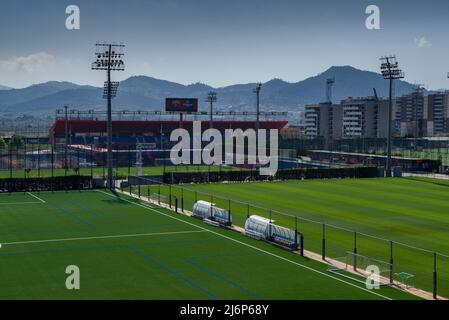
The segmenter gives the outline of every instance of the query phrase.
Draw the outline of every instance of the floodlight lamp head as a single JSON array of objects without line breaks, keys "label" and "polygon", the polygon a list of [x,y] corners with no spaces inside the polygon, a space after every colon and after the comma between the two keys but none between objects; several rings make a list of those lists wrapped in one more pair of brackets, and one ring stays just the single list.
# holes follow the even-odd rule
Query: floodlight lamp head
[{"label": "floodlight lamp head", "polygon": [[326,79],[327,84],[334,84],[335,82],[335,77],[331,78]]},{"label": "floodlight lamp head", "polygon": [[125,67],[123,59],[124,55],[121,51],[124,47],[123,43],[119,45],[115,44],[97,43],[96,46],[96,54],[95,52],[96,59],[94,63],[92,63],[92,70],[103,70],[124,71]]},{"label": "floodlight lamp head", "polygon": [[217,96],[216,92],[211,92],[213,91],[209,92],[207,97],[206,102],[216,102],[217,100]]},{"label": "floodlight lamp head", "polygon": [[254,93],[259,94],[261,90],[262,85],[263,84],[259,82],[259,83],[256,84],[256,87],[253,91]]},{"label": "floodlight lamp head", "polygon": [[404,74],[400,68],[395,56],[384,56],[386,57],[381,57],[380,60],[382,61],[380,69],[381,69],[381,73],[384,79],[400,79],[404,78]]}]

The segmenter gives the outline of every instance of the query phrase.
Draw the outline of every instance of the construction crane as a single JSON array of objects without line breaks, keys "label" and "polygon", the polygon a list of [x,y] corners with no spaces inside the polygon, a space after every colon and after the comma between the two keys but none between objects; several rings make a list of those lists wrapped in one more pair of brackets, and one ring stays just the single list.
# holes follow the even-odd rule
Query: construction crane
[{"label": "construction crane", "polygon": [[373,89],[374,95],[375,100],[378,101],[379,101],[378,94],[377,95],[377,91],[374,87]]},{"label": "construction crane", "polygon": [[328,103],[332,103],[332,87],[335,83],[335,77],[331,78],[328,78],[326,81],[326,102]]}]

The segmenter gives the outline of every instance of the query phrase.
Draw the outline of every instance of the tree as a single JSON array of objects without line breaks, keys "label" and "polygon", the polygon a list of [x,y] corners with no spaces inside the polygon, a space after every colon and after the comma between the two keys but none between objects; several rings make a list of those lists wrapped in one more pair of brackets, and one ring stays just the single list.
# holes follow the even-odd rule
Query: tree
[{"label": "tree", "polygon": [[0,151],[5,151],[7,147],[7,145],[3,137],[0,136]]},{"label": "tree", "polygon": [[10,144],[11,148],[14,147],[16,149],[18,149],[24,145],[24,137],[20,135],[16,135],[16,134],[12,136],[10,140]]}]

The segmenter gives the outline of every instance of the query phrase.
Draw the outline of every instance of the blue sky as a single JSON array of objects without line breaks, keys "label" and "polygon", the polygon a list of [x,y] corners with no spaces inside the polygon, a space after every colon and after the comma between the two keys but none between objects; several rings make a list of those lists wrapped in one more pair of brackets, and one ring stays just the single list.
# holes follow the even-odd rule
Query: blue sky
[{"label": "blue sky", "polygon": [[[70,0],[1,0],[0,23],[0,84],[15,87],[22,87],[35,83],[53,80],[63,80],[99,86],[104,80],[104,74],[90,70],[90,63],[93,59],[94,44],[98,41],[123,41],[126,45],[127,71],[113,75],[117,81],[133,75],[146,75],[183,83],[203,82],[215,86],[268,80],[277,77],[293,83],[321,72],[333,65],[352,65],[361,69],[378,71],[380,56],[393,53],[397,55],[408,81],[420,83],[431,89],[449,87],[446,75],[449,70],[449,2],[444,0],[415,1],[411,0],[315,0],[311,1],[289,0],[109,0]],[[81,12],[81,30],[70,31],[65,28],[65,8],[71,4],[79,5]],[[365,8],[371,4],[379,5],[381,12],[381,30],[366,30],[365,25]]]}]

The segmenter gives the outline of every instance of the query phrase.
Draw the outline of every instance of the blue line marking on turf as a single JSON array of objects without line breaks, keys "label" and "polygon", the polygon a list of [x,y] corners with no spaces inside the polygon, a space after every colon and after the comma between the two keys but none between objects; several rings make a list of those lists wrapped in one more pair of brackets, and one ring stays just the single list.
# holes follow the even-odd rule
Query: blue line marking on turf
[{"label": "blue line marking on turf", "polygon": [[83,206],[78,203],[75,203],[71,201],[66,201],[66,203],[67,203],[73,207],[77,207],[78,208],[82,211],[86,212],[98,218],[100,218],[100,216],[96,213]]},{"label": "blue line marking on turf", "polygon": [[56,205],[52,204],[48,204],[52,207],[58,210],[68,216],[82,223],[87,225],[91,228],[95,229],[96,227],[95,225],[91,223],[86,221],[79,217]]},{"label": "blue line marking on turf", "polygon": [[133,252],[137,254],[156,265],[164,270],[180,279],[189,284],[193,287],[201,291],[214,299],[219,300],[221,299],[205,289],[186,278],[180,275],[179,274],[160,263],[151,258],[130,246],[126,247]]},{"label": "blue line marking on turf", "polygon": [[264,298],[256,294],[225,278],[207,269],[188,259],[186,259],[186,262],[205,272],[210,275],[219,279],[227,283],[244,292],[260,300],[264,300]]},{"label": "blue line marking on turf", "polygon": [[4,257],[5,258],[9,257],[26,256],[30,256],[37,255],[39,256],[51,254],[51,255],[60,254],[65,254],[77,252],[85,253],[86,252],[97,251],[100,249],[104,250],[105,248],[110,250],[115,249],[123,249],[123,245],[119,244],[113,244],[115,245],[99,246],[94,246],[90,245],[86,247],[70,248],[71,249],[66,248],[60,249],[60,248],[40,250],[23,251],[19,251],[4,253],[0,253],[0,257]]}]

